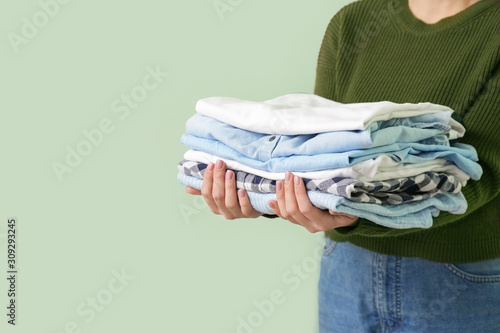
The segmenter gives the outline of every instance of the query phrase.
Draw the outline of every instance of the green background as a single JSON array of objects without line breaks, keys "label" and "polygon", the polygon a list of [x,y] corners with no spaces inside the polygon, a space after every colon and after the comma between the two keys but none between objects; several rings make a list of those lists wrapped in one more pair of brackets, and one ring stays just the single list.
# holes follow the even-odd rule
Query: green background
[{"label": "green background", "polygon": [[[350,1],[220,0],[163,1],[155,0],[129,1],[70,1],[62,5],[55,0],[2,2],[0,9],[1,111],[0,127],[2,152],[0,208],[0,276],[7,276],[7,218],[17,217],[18,235],[17,326],[7,325],[7,280],[3,277],[0,284],[0,332],[197,332],[216,333],[317,332],[317,285],[323,238],[285,220],[255,219],[229,221],[212,214],[200,198],[186,194],[176,179],[177,165],[187,148],[178,143],[187,119],[194,114],[196,100],[212,96],[225,96],[260,101],[293,92],[313,93],[317,55],[324,32],[331,17]],[[85,141],[84,131],[93,131],[106,118],[113,126],[77,165],[58,177],[53,167],[54,163],[66,164],[68,148],[75,149]],[[138,90],[149,68],[168,73],[127,116],[113,111],[121,96]],[[33,35],[16,45],[13,35],[23,37],[23,30]],[[218,14],[213,4],[224,4],[228,10]],[[39,23],[38,31],[25,27],[27,21]],[[279,304],[269,305],[274,294],[281,293]],[[52,13],[44,22],[43,5]],[[117,274],[126,274],[124,283],[116,279]]]}]

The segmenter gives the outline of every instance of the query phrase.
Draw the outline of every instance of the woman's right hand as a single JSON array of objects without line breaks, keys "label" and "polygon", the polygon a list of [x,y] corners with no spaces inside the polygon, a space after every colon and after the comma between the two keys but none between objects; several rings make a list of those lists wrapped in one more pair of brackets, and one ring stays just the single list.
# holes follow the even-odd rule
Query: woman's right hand
[{"label": "woman's right hand", "polygon": [[243,188],[236,191],[236,184],[234,171],[226,170],[226,164],[222,161],[217,159],[216,163],[210,163],[205,170],[201,191],[190,187],[186,187],[186,192],[195,195],[202,195],[205,201],[208,205],[210,209],[214,214],[223,215],[226,219],[231,220],[238,218],[256,218],[263,214],[253,209],[251,205],[247,193]]}]

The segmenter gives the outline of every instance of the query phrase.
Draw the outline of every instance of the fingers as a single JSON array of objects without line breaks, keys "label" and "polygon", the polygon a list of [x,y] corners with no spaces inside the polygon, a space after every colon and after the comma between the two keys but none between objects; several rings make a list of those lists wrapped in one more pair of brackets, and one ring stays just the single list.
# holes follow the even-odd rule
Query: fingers
[{"label": "fingers", "polygon": [[356,216],[344,213],[340,213],[332,210],[330,209],[329,208],[329,213],[332,215],[336,216],[340,216],[353,219],[357,219],[359,217],[356,217]]},{"label": "fingers", "polygon": [[186,192],[193,195],[201,195],[201,191],[191,187],[187,186],[186,185],[185,190]]},{"label": "fingers", "polygon": [[285,176],[285,203],[287,212],[291,215],[293,219],[297,221],[298,223],[302,224],[304,223],[302,214],[300,213],[295,193],[295,188],[294,175],[289,172],[287,172]]},{"label": "fingers", "polygon": [[[230,211],[226,205],[226,188],[225,179],[226,175],[225,164],[222,160],[217,160],[214,170],[213,174],[214,183],[213,181],[212,192],[213,199],[218,208],[219,212],[227,219],[234,219],[235,215]],[[235,191],[235,186],[232,190]],[[234,176],[233,178],[233,185],[234,183]]]},{"label": "fingers", "polygon": [[358,222],[359,218],[359,217],[352,215],[349,214],[336,212],[329,209],[329,214],[331,214],[339,225],[340,226],[350,226],[354,225]]},{"label": "fingers", "polygon": [[269,206],[272,210],[274,214],[282,218],[283,218],[281,214],[278,206],[278,202],[274,200],[267,201]]},{"label": "fingers", "polygon": [[207,167],[205,171],[201,188],[201,195],[202,195],[210,210],[215,214],[220,214],[217,204],[216,204],[212,195],[213,180],[213,176],[214,164],[210,163]]},{"label": "fingers", "polygon": [[276,188],[276,192],[277,202],[273,200],[269,201],[269,205],[275,214],[294,223],[302,226],[312,233],[323,231],[344,226],[353,225],[358,219],[358,217],[347,214],[335,212],[329,209],[329,212],[321,210],[313,205],[309,199],[305,185],[300,177],[292,175],[288,171],[285,175],[285,182],[277,181]]},{"label": "fingers", "polygon": [[293,223],[300,224],[290,213],[287,203],[293,201],[287,197],[294,196],[286,192],[286,186],[290,181],[291,177],[291,173],[287,172],[285,176],[285,182],[279,181],[276,182],[276,186],[277,206],[273,209],[274,213],[284,219],[288,220]]},{"label": "fingers", "polygon": [[[330,209],[328,213],[313,206],[309,199],[305,186],[301,178],[286,172],[285,181],[276,181],[276,193],[277,201],[272,200],[268,203],[275,214],[295,224],[303,225],[310,233],[327,230],[341,226],[353,225],[359,218],[348,214],[335,212]],[[257,217],[263,215],[252,208],[247,192],[242,189],[236,191],[236,181],[234,172],[226,169],[225,163],[218,159],[216,164],[210,163],[205,171],[200,191],[188,186],[185,189],[187,193],[197,195],[201,194],[213,213],[221,215],[230,220],[241,217]]]},{"label": "fingers", "polygon": [[[310,220],[310,216],[307,216],[303,213],[307,212],[311,216],[313,209],[319,210],[317,208],[313,207],[306,193],[305,187],[300,177],[299,177],[287,172],[285,177],[284,190],[284,204],[286,211],[285,215],[289,215],[294,221],[309,229]],[[284,214],[282,209],[282,214]]]},{"label": "fingers", "polygon": [[299,212],[310,221],[313,221],[319,218],[321,214],[321,211],[315,207],[313,205],[309,199],[305,186],[302,179],[298,176],[294,176],[294,191],[296,200],[298,207]]},{"label": "fingers", "polygon": [[292,216],[286,215],[286,210],[285,212],[285,216],[287,216],[287,218],[285,218],[280,210],[278,202],[273,200],[270,200],[268,203],[270,207],[273,211],[273,213],[282,218],[291,222],[295,224],[300,224],[291,217]]},{"label": "fingers", "polygon": [[225,196],[224,207],[226,207],[231,214],[229,217],[225,215],[223,215],[227,218],[234,217],[242,215],[236,192],[236,185],[234,172],[228,169],[225,173]]},{"label": "fingers", "polygon": [[285,219],[289,219],[291,217],[289,213],[287,211],[285,201],[285,196],[284,183],[281,181],[277,181],[276,184],[276,194],[278,207],[274,208],[276,209],[280,212],[279,216]]},{"label": "fingers", "polygon": [[[225,177],[225,195],[226,193],[225,201],[225,205],[228,209],[233,215],[233,218],[238,217],[248,217],[255,218],[263,214],[254,209],[251,204],[248,195],[244,189],[240,189],[236,192],[236,181],[234,171],[228,170]],[[224,217],[228,218],[227,216]]]},{"label": "fingers", "polygon": [[201,193],[204,199],[213,213],[221,215],[230,220],[242,217],[257,217],[263,215],[252,207],[248,196],[244,190],[236,191],[236,184],[235,173],[230,170],[226,170],[226,166],[223,161],[217,160],[216,164],[210,163],[205,171],[201,189]]},{"label": "fingers", "polygon": [[285,185],[285,192],[287,209],[292,217],[301,225],[307,229],[311,233],[319,231],[316,225],[317,221],[314,217],[314,212],[321,214],[321,211],[312,205],[307,195],[305,187],[300,177],[290,174],[289,181]]},{"label": "fingers", "polygon": [[257,217],[261,215],[263,214],[257,211],[252,207],[248,196],[245,190],[243,189],[239,189],[238,192],[239,206],[240,204],[241,213],[246,217]]}]

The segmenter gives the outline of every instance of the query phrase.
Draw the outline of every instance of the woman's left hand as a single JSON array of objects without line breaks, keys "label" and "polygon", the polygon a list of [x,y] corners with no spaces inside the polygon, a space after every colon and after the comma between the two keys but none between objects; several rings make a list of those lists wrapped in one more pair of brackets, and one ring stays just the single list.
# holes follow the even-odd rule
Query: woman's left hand
[{"label": "woman's left hand", "polygon": [[358,217],[352,215],[335,212],[331,210],[327,211],[323,211],[312,205],[307,195],[305,186],[301,178],[287,171],[285,178],[285,182],[277,181],[276,186],[276,193],[278,201],[270,200],[269,204],[274,213],[282,218],[291,222],[302,226],[312,233],[329,230],[330,229],[354,225],[357,221]]}]

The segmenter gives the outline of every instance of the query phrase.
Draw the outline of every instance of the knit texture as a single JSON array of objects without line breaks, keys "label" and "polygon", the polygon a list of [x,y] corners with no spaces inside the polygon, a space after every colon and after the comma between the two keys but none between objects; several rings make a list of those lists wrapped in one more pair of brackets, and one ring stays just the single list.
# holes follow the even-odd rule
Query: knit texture
[{"label": "knit texture", "polygon": [[356,226],[328,230],[324,234],[337,242],[348,241],[358,246],[389,255],[417,257],[435,261],[461,263],[485,260],[500,257],[500,2],[493,0],[482,0],[453,16],[445,18],[434,24],[426,24],[415,17],[408,7],[408,0],[359,0],[342,8],[332,19],[327,27],[319,53],[314,94],[343,103],[354,103],[388,101],[399,103],[411,103],[428,102],[448,106],[454,110],[467,129],[461,142],[475,146],[484,172],[480,181],[469,181],[462,191],[468,202],[468,209],[464,215],[454,215],[444,212],[434,219],[433,227],[426,229],[411,229],[403,230],[387,228],[363,219]]}]

